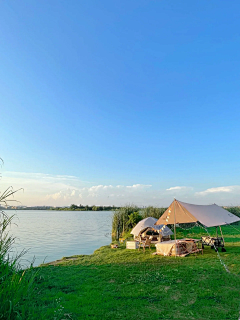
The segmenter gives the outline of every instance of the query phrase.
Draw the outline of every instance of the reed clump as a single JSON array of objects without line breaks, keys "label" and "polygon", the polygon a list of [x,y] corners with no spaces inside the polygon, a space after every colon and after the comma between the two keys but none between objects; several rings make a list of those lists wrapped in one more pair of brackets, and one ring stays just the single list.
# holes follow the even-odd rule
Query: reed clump
[{"label": "reed clump", "polygon": [[[20,263],[20,260],[26,251],[24,250],[12,257],[13,253],[12,252],[15,239],[10,233],[10,226],[15,215],[9,216],[3,211],[0,211],[0,303],[0,319],[6,319],[10,320],[15,319],[30,319],[29,303],[34,295],[35,285],[34,281],[36,276],[36,271],[32,266],[26,270],[22,270]],[[0,194],[0,203],[6,203],[6,198],[14,192],[9,189],[7,193],[6,191],[2,194]]]}]

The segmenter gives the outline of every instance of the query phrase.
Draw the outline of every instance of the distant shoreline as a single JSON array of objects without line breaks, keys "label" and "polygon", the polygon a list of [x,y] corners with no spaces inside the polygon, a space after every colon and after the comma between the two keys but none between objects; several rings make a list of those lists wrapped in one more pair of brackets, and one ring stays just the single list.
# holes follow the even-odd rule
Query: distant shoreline
[{"label": "distant shoreline", "polygon": [[0,210],[4,211],[5,210],[17,211],[21,210],[23,211],[34,210],[39,211],[43,210],[54,211],[113,211],[120,208],[121,207],[109,206],[78,206],[80,207],[73,205],[70,207],[58,207],[42,206],[26,207],[22,207],[18,206],[18,207],[11,206],[6,208],[2,207],[0,207]]}]

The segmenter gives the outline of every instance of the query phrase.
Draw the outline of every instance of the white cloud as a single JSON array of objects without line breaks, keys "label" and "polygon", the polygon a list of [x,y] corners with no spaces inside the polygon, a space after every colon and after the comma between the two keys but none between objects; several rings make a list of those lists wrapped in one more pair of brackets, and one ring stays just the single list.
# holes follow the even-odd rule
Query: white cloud
[{"label": "white cloud", "polygon": [[57,193],[49,194],[46,196],[46,200],[68,200],[72,203],[79,203],[80,199],[84,204],[88,204],[92,205],[94,204],[99,205],[112,204],[116,204],[116,200],[120,206],[120,203],[123,205],[129,202],[138,202],[145,194],[147,189],[151,187],[150,185],[135,184],[131,186],[116,185],[118,186],[108,185],[102,185],[92,186],[88,188],[87,187],[71,190],[67,189]]},{"label": "white cloud", "polygon": [[168,188],[155,188],[149,184],[143,184],[135,183],[131,185],[116,185],[92,184],[75,176],[65,175],[54,175],[38,173],[14,172],[3,172],[0,181],[0,191],[4,192],[11,185],[15,190],[23,188],[24,192],[20,191],[15,194],[14,199],[20,201],[22,205],[42,205],[67,206],[73,203],[87,205],[112,205],[119,206],[131,203],[141,206],[146,206],[150,205],[157,206],[168,206],[173,200],[173,196],[177,196],[178,199],[188,203],[199,204],[203,204],[216,203],[220,205],[240,205],[240,186],[224,186],[212,188],[206,188],[205,190],[196,192],[192,187],[183,186],[179,185]]},{"label": "white cloud", "polygon": [[175,187],[171,187],[167,189],[166,190],[166,191],[181,190],[187,189],[189,187],[183,186],[177,186]]},{"label": "white cloud", "polygon": [[240,186],[236,186],[238,185],[234,186],[227,186],[212,188],[210,188],[200,192],[196,192],[195,194],[201,196],[210,195],[208,194],[225,193],[236,193],[240,194]]}]

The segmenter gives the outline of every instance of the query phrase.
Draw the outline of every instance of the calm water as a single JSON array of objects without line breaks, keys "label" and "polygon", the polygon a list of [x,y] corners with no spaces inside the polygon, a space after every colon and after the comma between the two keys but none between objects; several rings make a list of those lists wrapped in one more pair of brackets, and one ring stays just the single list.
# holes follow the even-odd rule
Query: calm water
[{"label": "calm water", "polygon": [[11,234],[16,237],[15,249],[18,253],[23,249],[29,249],[21,263],[23,267],[28,266],[35,256],[35,267],[44,261],[49,262],[67,256],[83,254],[91,254],[98,248],[111,242],[111,224],[112,212],[108,211],[65,211],[25,210],[10,211],[6,210],[7,215],[16,214],[14,221],[16,224],[11,226]]}]

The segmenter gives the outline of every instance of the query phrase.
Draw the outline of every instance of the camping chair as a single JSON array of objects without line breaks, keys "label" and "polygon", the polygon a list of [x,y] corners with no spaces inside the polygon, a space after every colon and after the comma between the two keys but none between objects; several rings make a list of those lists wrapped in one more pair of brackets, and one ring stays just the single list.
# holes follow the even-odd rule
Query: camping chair
[{"label": "camping chair", "polygon": [[145,252],[145,248],[148,247],[149,247],[150,252],[151,250],[151,240],[152,239],[148,238],[144,241],[139,243],[139,245],[138,252],[140,249],[140,247],[143,247],[143,251]]}]

